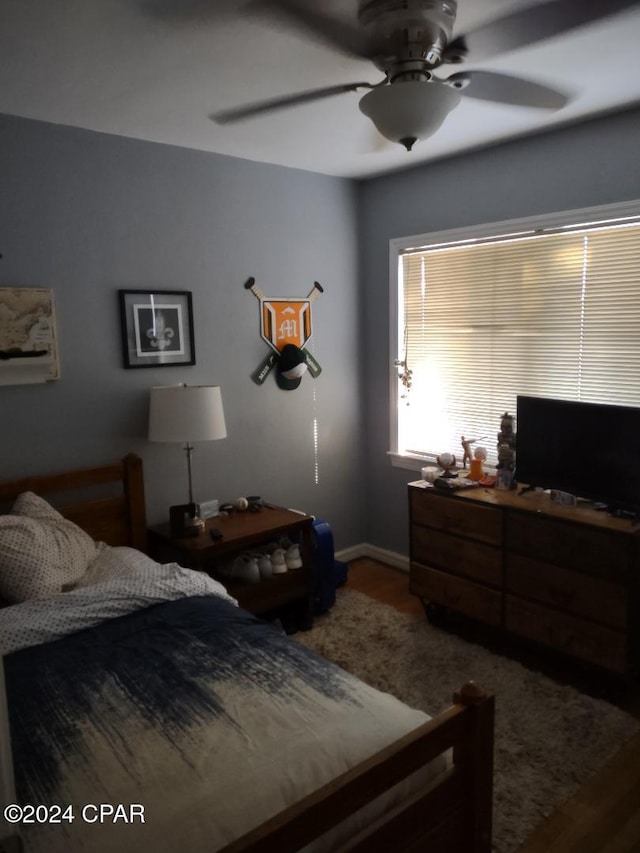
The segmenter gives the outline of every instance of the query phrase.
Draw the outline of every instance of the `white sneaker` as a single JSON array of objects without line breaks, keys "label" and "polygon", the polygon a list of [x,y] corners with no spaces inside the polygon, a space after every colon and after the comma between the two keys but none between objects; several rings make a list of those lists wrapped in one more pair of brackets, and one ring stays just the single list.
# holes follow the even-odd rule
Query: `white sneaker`
[{"label": "white sneaker", "polygon": [[286,549],[285,558],[287,569],[294,569],[301,568],[303,564],[300,553],[299,545],[293,544]]},{"label": "white sneaker", "polygon": [[257,559],[247,553],[236,558],[233,565],[233,578],[239,580],[251,583],[258,583],[261,579]]},{"label": "white sneaker", "polygon": [[268,553],[265,553],[257,555],[257,561],[261,579],[267,579],[271,577],[273,573],[273,568],[271,558]]},{"label": "white sneaker", "polygon": [[271,554],[272,574],[279,574],[287,572],[287,566],[285,558],[285,551],[281,548],[276,548]]}]

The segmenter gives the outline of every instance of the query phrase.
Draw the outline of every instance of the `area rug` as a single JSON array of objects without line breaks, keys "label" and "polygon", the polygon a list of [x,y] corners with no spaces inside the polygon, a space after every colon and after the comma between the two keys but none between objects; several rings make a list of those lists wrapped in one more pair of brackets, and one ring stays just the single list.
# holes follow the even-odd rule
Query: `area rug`
[{"label": "area rug", "polygon": [[433,715],[451,704],[452,692],[470,679],[478,682],[496,694],[495,770],[494,785],[494,850],[498,853],[514,852],[541,822],[591,778],[640,727],[640,721],[611,704],[584,694],[570,686],[563,685],[508,658],[500,656],[415,617],[401,613],[358,592],[340,588],[335,606],[326,614],[317,618],[313,630],[295,635],[296,639],[371,685]]}]

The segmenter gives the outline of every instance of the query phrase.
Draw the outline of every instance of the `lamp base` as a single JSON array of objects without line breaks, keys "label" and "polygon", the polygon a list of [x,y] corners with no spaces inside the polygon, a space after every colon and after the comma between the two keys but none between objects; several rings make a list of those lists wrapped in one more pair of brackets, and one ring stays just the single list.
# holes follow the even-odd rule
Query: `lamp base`
[{"label": "lamp base", "polygon": [[171,536],[177,538],[196,536],[203,532],[205,528],[205,523],[200,517],[200,507],[196,502],[183,505],[178,505],[170,507],[170,524]]}]

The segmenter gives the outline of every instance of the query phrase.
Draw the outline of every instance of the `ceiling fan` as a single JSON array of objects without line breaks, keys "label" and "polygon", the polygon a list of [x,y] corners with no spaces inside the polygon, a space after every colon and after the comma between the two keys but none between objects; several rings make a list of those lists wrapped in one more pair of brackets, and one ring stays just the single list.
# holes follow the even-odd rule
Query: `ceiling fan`
[{"label": "ceiling fan", "polygon": [[460,65],[468,60],[479,61],[553,37],[636,5],[637,0],[549,0],[514,11],[469,33],[453,37],[458,0],[360,0],[356,26],[310,7],[299,0],[252,0],[245,9],[253,13],[279,14],[351,56],[369,60],[385,75],[379,83],[356,82],[315,89],[215,113],[210,118],[221,125],[236,122],[275,110],[363,89],[370,90],[359,101],[360,110],[369,117],[383,136],[409,150],[417,141],[433,134],[464,96],[508,104],[551,109],[562,108],[569,100],[567,93],[528,80],[484,70],[463,70],[442,76],[444,67]]}]

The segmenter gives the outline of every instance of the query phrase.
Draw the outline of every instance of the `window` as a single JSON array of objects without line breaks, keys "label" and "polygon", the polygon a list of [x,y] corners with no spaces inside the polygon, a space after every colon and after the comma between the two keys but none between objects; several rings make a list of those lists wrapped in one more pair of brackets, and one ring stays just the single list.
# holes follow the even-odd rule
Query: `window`
[{"label": "window", "polygon": [[506,411],[515,415],[517,394],[640,406],[640,202],[562,214],[392,241],[392,303],[398,306],[392,329],[392,453],[405,457],[431,458],[446,449],[461,456],[460,438],[481,439],[493,460],[501,415]]}]

